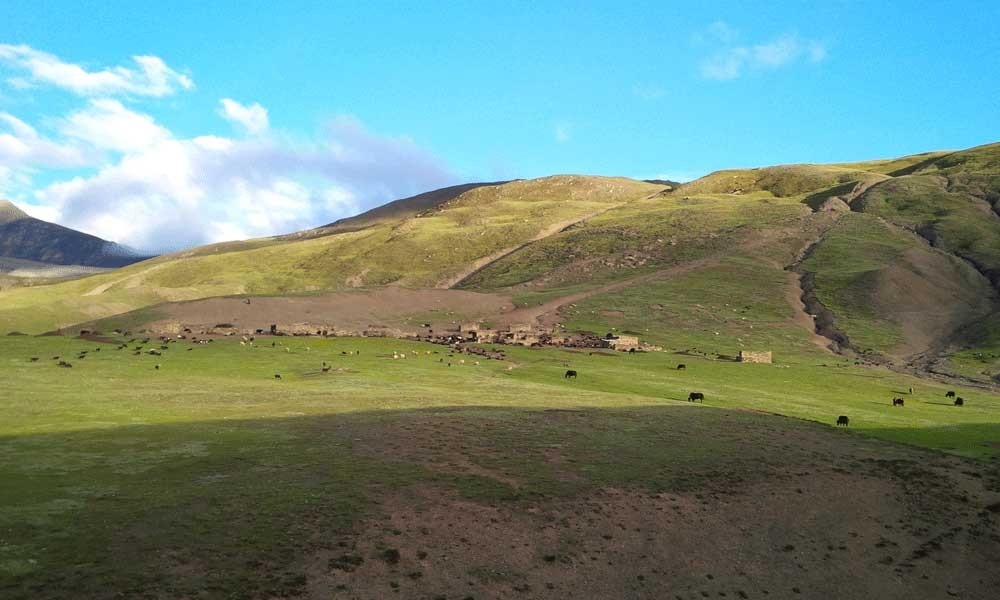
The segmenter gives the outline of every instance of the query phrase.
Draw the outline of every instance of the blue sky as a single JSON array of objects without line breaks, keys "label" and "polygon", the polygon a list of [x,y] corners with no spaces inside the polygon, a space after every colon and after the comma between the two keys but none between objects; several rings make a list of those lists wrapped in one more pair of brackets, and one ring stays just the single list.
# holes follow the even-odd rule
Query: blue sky
[{"label": "blue sky", "polygon": [[[1000,3],[744,3],[554,3],[550,2],[382,3],[239,2],[207,9],[199,3],[49,3],[6,1],[0,5],[0,114],[17,120],[0,121],[0,196],[10,197],[36,214],[134,245],[165,248],[312,226],[406,194],[449,183],[567,173],[690,178],[721,168],[785,163],[846,161],[976,145],[1000,139]],[[159,63],[136,63],[135,56],[155,57]]]}]

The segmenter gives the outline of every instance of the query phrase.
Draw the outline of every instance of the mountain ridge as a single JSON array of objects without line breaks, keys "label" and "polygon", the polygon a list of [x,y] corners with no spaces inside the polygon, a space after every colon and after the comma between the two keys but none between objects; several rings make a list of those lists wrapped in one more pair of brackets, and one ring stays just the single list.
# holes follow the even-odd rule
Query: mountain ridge
[{"label": "mountain ridge", "polygon": [[25,218],[29,218],[29,216],[12,202],[4,199],[0,199],[0,225],[14,222]]},{"label": "mountain ridge", "polygon": [[30,216],[10,201],[0,199],[0,257],[28,260],[56,265],[75,265],[89,267],[116,268],[144,260],[149,257],[140,256],[120,245],[61,225],[41,220]]}]

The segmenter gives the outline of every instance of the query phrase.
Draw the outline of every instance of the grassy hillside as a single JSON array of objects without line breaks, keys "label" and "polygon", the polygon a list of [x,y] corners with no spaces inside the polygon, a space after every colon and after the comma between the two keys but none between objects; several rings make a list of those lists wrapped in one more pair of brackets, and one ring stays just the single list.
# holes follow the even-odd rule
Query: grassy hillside
[{"label": "grassy hillside", "polygon": [[803,271],[814,275],[817,295],[822,304],[836,314],[836,327],[846,334],[852,348],[862,353],[907,356],[928,347],[936,339],[944,339],[952,332],[989,314],[993,307],[993,292],[987,281],[968,265],[951,255],[929,248],[917,237],[868,214],[851,213],[841,218],[803,264]]},{"label": "grassy hillside", "polygon": [[880,175],[875,172],[860,169],[854,169],[836,165],[789,165],[755,169],[727,170],[715,172],[695,181],[681,186],[677,192],[690,194],[707,193],[742,194],[757,191],[766,191],[777,197],[791,197],[852,182],[871,181],[881,179]]},{"label": "grassy hillside", "polygon": [[416,216],[426,211],[431,210],[467,192],[480,187],[501,185],[507,182],[494,182],[490,183],[474,183],[464,184],[447,187],[391,202],[356,216],[346,218],[316,229],[292,235],[325,235],[361,229],[381,223],[397,221]]},{"label": "grassy hillside", "polygon": [[396,284],[417,287],[431,287],[480,258],[527,241],[548,229],[654,193],[663,187],[625,179],[561,176],[473,189],[422,215],[346,233],[302,240],[259,240],[167,255],[110,273],[54,286],[5,293],[0,304],[0,331],[16,328],[37,332],[164,302],[233,294],[276,294]]},{"label": "grassy hillside", "polygon": [[846,169],[860,170],[892,176],[906,175],[926,166],[940,158],[951,153],[947,151],[937,151],[916,154],[897,158],[883,159],[851,163],[841,163],[834,166]]},{"label": "grassy hillside", "polygon": [[[313,293],[393,285],[414,288],[452,287],[509,296],[521,307],[540,307],[528,317],[563,323],[567,328],[600,333],[616,328],[630,329],[673,349],[718,347],[721,354],[758,344],[796,353],[821,351],[799,297],[853,350],[875,359],[901,363],[949,352],[974,351],[978,367],[958,354],[950,369],[987,378],[1000,369],[1000,362],[979,363],[1000,348],[1000,339],[993,336],[1000,267],[1000,220],[994,207],[1000,176],[1000,144],[956,152],[933,152],[892,159],[833,165],[794,165],[718,172],[676,188],[619,178],[560,176],[498,184],[457,186],[406,199],[329,226],[289,236],[212,245],[180,252],[102,275],[57,285],[0,292],[0,329],[38,332],[170,302],[224,295],[275,295]],[[734,307],[755,307],[735,321],[726,313]],[[798,289],[800,273],[808,289]]]},{"label": "grassy hillside", "polygon": [[752,247],[767,246],[773,261],[782,264],[792,260],[796,237],[810,211],[797,200],[777,199],[762,194],[734,197],[719,195],[682,196],[675,193],[640,200],[610,211],[567,230],[530,245],[518,252],[495,262],[463,283],[463,287],[491,290],[532,282],[531,290],[609,281],[710,256],[738,255],[753,252]]}]

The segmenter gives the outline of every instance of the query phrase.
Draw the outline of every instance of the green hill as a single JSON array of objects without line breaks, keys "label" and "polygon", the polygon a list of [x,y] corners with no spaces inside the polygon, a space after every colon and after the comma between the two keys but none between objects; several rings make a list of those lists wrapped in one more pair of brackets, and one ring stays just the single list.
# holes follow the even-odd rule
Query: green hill
[{"label": "green hill", "polygon": [[[389,286],[413,289],[456,288],[497,297],[485,307],[512,300],[518,309],[514,316],[584,332],[630,331],[669,349],[730,355],[742,349],[765,348],[818,361],[831,354],[828,345],[854,359],[933,369],[987,381],[1000,368],[1000,362],[972,363],[971,356],[1000,356],[1000,319],[996,315],[1000,262],[1000,222],[995,205],[1000,197],[1000,144],[956,152],[933,152],[892,159],[832,165],[793,165],[721,171],[680,186],[613,178],[565,175],[526,181],[456,186],[397,201],[355,217],[293,235],[212,245],[167,255],[107,273],[60,284],[5,291],[0,296],[0,330],[40,332],[170,303],[220,296],[273,296],[332,293]],[[462,307],[457,304],[441,310],[489,321],[497,316]],[[385,320],[413,321],[395,306]]]},{"label": "green hill", "polygon": [[478,187],[420,214],[387,222],[379,222],[359,230],[302,239],[274,238],[215,245],[163,256],[109,273],[62,284],[5,293],[0,310],[0,330],[16,328],[38,332],[165,302],[235,294],[268,295],[349,289],[393,284],[411,287],[443,287],[450,279],[459,278],[478,260],[511,251],[525,243],[609,209],[658,192],[662,186],[620,178],[557,176],[537,180]]}]

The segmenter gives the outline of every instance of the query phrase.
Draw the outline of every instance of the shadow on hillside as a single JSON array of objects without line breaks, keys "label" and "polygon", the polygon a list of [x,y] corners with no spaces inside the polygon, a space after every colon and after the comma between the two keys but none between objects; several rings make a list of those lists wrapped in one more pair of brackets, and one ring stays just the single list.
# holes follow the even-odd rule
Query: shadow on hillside
[{"label": "shadow on hillside", "polygon": [[[860,476],[880,461],[966,463],[966,468],[985,469],[987,465],[894,444],[881,443],[847,429],[748,411],[700,409],[685,405],[626,409],[560,408],[442,408],[148,425],[0,438],[0,523],[5,551],[0,556],[0,596],[44,598],[157,595],[189,597],[208,590],[208,596],[281,597],[302,594],[307,577],[299,570],[304,555],[347,542],[359,519],[378,514],[380,499],[417,485],[436,485],[451,494],[484,503],[523,507],[611,488],[715,496],[745,493],[754,486],[789,477],[792,472],[825,472],[848,464]],[[1000,423],[942,428],[959,440],[1000,438]],[[902,429],[886,437],[905,439]]]},{"label": "shadow on hillside", "polygon": [[808,195],[803,199],[802,203],[810,207],[814,212],[819,211],[822,206],[826,201],[839,196],[845,196],[851,193],[857,184],[856,180],[844,184],[838,185],[828,189]]},{"label": "shadow on hillside", "polygon": [[910,175],[935,163],[949,155],[947,154],[940,156],[932,156],[928,158],[907,167],[902,168],[887,174],[890,176],[895,177]]}]

